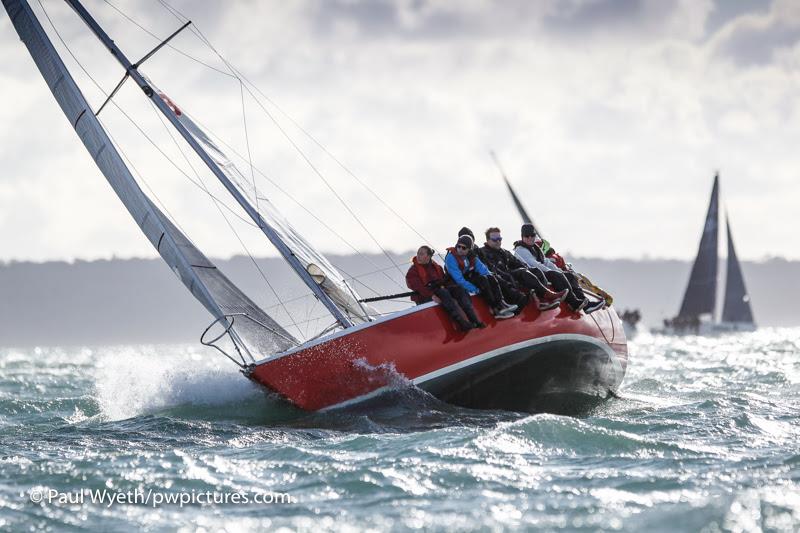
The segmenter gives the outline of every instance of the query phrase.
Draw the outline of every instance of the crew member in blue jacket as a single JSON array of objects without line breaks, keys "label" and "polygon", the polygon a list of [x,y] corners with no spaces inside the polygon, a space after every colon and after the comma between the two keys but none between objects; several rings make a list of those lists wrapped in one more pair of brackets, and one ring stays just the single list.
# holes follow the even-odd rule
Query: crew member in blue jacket
[{"label": "crew member in blue jacket", "polygon": [[502,319],[512,317],[517,306],[507,304],[502,298],[499,285],[494,277],[485,265],[472,250],[474,242],[470,235],[461,235],[455,247],[448,248],[448,252],[445,258],[445,269],[452,279],[471,294],[480,294],[487,302],[495,318]]}]

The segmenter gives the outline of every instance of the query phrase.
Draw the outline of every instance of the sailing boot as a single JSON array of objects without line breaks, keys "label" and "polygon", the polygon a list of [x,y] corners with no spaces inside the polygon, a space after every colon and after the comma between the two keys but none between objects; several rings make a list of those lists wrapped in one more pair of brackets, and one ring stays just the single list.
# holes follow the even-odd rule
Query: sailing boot
[{"label": "sailing boot", "polygon": [[454,321],[458,327],[461,331],[466,332],[474,328],[473,323],[467,320],[463,317],[459,315],[454,317]]},{"label": "sailing boot", "polygon": [[596,302],[591,302],[586,305],[583,310],[587,315],[604,308],[606,303],[605,300],[600,300]]},{"label": "sailing boot", "polygon": [[546,291],[542,298],[545,301],[556,301],[559,303],[563,302],[566,298],[569,292],[567,289],[559,291],[554,291],[550,289],[546,289]]},{"label": "sailing boot", "polygon": [[[517,308],[514,313],[516,315],[520,314],[528,304],[532,301],[529,293],[519,292],[517,298]],[[536,294],[533,294],[534,299]]]},{"label": "sailing boot", "polygon": [[589,301],[587,298],[583,298],[585,299],[579,300],[577,301],[576,305],[570,304],[571,309],[572,308],[573,312],[577,314],[582,310],[588,305]]},{"label": "sailing boot", "polygon": [[557,299],[543,300],[539,300],[538,298],[536,299],[538,308],[541,311],[551,310],[560,306],[561,300]]},{"label": "sailing boot", "polygon": [[528,304],[532,306],[537,308],[541,308],[542,302],[541,302],[536,294],[535,290],[530,290],[528,294]]},{"label": "sailing boot", "polygon": [[498,308],[492,308],[492,313],[495,318],[499,320],[504,319],[512,318],[514,315],[512,311],[507,308],[496,307]]},{"label": "sailing boot", "polygon": [[517,310],[518,306],[516,305],[507,303],[503,298],[502,300],[501,298],[499,307],[497,308],[503,311],[513,312]]},{"label": "sailing boot", "polygon": [[471,305],[463,305],[462,308],[466,314],[467,318],[472,324],[474,328],[482,329],[488,327],[485,323],[479,319],[474,309]]}]

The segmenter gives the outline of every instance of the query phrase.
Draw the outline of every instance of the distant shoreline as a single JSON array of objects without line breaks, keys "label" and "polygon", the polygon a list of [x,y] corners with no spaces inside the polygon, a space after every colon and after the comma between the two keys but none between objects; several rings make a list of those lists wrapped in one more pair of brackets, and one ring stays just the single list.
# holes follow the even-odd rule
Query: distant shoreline
[{"label": "distant shoreline", "polygon": [[[155,344],[195,342],[211,320],[209,315],[188,293],[160,259],[100,259],[90,260],[33,262],[15,261],[0,263],[0,346],[63,345],[91,345],[137,343]],[[663,318],[675,314],[686,285],[690,262],[677,260],[651,259],[646,260],[573,258],[575,266],[613,294],[617,308],[640,308],[645,325],[658,325]],[[746,261],[742,264],[757,323],[763,326],[800,326],[800,310],[796,303],[800,298],[800,262],[775,258],[756,262]],[[385,256],[371,253],[366,259],[356,256],[329,256],[332,262],[354,277],[375,271],[377,266],[386,271],[365,276],[363,282],[381,294],[396,292],[403,286],[402,273],[406,270],[411,251],[391,257],[400,268],[394,268]],[[239,256],[223,260],[215,260],[216,264],[262,306],[267,307],[278,303],[248,258]],[[283,262],[276,257],[256,260],[283,300],[291,298],[304,290]],[[374,294],[358,286],[367,295]]]}]

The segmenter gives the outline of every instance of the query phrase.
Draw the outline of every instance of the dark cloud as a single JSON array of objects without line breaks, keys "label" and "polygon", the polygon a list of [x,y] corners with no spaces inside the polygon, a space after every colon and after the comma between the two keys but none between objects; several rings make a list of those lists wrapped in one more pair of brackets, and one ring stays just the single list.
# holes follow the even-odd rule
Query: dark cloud
[{"label": "dark cloud", "polygon": [[360,36],[371,38],[391,37],[415,39],[503,37],[514,36],[531,36],[538,32],[571,37],[575,35],[622,31],[627,34],[640,34],[662,26],[670,14],[680,7],[677,1],[649,0],[496,0],[479,8],[475,5],[439,0],[330,0],[313,5],[313,27],[320,36],[333,37],[342,26],[350,26]]},{"label": "dark cloud", "polygon": [[762,15],[769,12],[773,2],[766,0],[717,0],[706,22],[706,29],[708,34],[715,33],[726,24],[742,15],[751,14],[758,14]]},{"label": "dark cloud", "polygon": [[717,53],[722,56],[734,61],[737,65],[745,67],[764,65],[772,62],[775,52],[781,49],[791,47],[800,41],[800,27],[790,27],[779,23],[762,27],[742,27],[736,29],[717,46]]},{"label": "dark cloud", "polygon": [[[580,2],[561,4],[562,9],[548,16],[546,21],[549,28],[563,31],[579,33],[583,31],[606,27],[631,24],[641,20],[647,13],[645,6],[645,0],[589,0]],[[663,1],[662,5],[669,9],[669,3]]]},{"label": "dark cloud", "polygon": [[399,29],[399,16],[397,4],[388,0],[365,1],[330,0],[317,5],[313,13],[314,29],[322,35],[334,34],[339,23],[347,23],[355,25],[359,33],[369,36],[376,36],[389,33],[396,33]]}]

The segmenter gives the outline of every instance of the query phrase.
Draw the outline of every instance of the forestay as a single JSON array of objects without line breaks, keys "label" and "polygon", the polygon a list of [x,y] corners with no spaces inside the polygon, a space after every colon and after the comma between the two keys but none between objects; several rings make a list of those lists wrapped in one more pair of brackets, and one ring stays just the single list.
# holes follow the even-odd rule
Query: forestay
[{"label": "forestay", "polygon": [[257,355],[266,356],[299,344],[295,338],[272,319],[241,291],[197,248],[167,218],[142,191],[88,104],[27,2],[20,0],[2,0],[12,22],[57,101],[95,162],[143,232],[165,261],[194,296],[215,318],[220,319],[229,314],[243,313],[267,327],[248,320],[237,320],[232,331]]},{"label": "forestay", "polygon": [[370,321],[369,315],[378,313],[359,301],[359,296],[335,267],[302,236],[276,208],[271,202],[256,190],[253,182],[244,175],[206,130],[189,117],[186,111],[155,86],[151,80],[145,78],[150,86],[169,106],[181,124],[200,145],[218,167],[246,198],[251,206],[257,206],[257,210],[266,224],[270,226],[283,242],[300,261],[305,269],[337,306],[345,311],[350,319],[355,323]]}]

